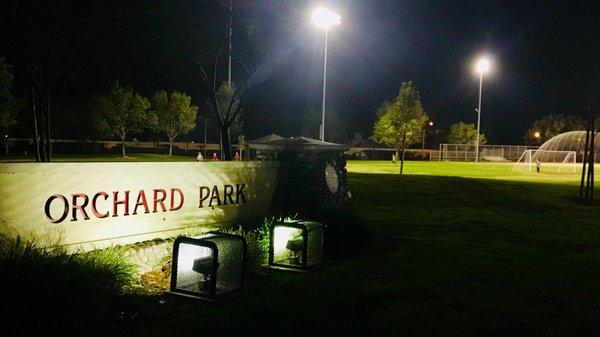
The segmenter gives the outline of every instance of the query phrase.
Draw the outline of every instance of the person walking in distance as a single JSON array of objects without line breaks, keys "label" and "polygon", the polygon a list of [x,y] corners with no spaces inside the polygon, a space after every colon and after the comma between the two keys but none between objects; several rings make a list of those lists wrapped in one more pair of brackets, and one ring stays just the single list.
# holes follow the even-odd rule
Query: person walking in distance
[{"label": "person walking in distance", "polygon": [[537,174],[538,173],[540,173],[541,167],[541,162],[539,158],[537,158],[535,163],[536,167]]}]

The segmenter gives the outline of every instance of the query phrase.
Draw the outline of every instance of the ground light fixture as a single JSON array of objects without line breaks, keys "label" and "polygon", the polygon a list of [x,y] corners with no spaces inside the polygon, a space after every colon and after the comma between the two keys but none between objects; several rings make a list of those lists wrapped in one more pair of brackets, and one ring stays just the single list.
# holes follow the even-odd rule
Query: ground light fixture
[{"label": "ground light fixture", "polygon": [[310,267],[324,262],[324,248],[323,250],[325,231],[325,227],[320,222],[302,221],[295,221],[291,222],[277,222],[271,227],[270,232],[269,267],[277,269],[300,271],[305,271]]},{"label": "ground light fixture", "polygon": [[209,300],[217,300],[242,289],[247,250],[246,241],[242,236],[224,233],[213,232],[197,237],[179,237],[174,241],[170,293],[174,294]]}]

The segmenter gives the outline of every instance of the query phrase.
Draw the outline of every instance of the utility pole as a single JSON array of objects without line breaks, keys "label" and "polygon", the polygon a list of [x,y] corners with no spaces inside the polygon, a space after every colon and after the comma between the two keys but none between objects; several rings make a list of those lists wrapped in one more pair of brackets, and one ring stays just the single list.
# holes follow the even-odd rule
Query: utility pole
[{"label": "utility pole", "polygon": [[229,24],[228,45],[228,84],[231,88],[232,82],[232,36],[233,14],[233,0],[230,0],[229,16],[228,18]]},{"label": "utility pole", "polygon": [[477,114],[478,112],[477,121],[477,132],[475,144],[475,162],[479,162],[479,137],[481,110],[482,92],[483,72],[480,72],[479,91],[478,105]]}]

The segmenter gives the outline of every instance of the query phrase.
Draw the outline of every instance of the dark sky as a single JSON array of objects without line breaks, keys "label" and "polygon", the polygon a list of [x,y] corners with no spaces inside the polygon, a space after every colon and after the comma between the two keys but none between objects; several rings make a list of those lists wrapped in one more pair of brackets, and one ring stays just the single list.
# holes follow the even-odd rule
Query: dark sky
[{"label": "dark sky", "polygon": [[[250,98],[244,116],[247,139],[274,132],[287,136],[303,135],[317,136],[321,99],[323,33],[311,25],[310,10],[320,3],[342,13],[342,24],[330,31],[328,79],[328,112],[338,117],[326,127],[334,126],[347,136],[356,131],[370,137],[376,109],[384,100],[392,98],[402,82],[412,81],[420,91],[426,111],[442,129],[457,121],[475,122],[478,80],[472,69],[475,58],[482,53],[492,58],[492,71],[484,82],[482,129],[492,144],[519,144],[523,133],[538,116],[559,113],[580,113],[584,91],[597,76],[600,57],[600,24],[590,2],[566,1],[449,1],[355,0],[322,2],[282,0],[239,1],[243,9],[239,16],[258,19],[268,33],[267,43],[260,48],[261,59],[266,62],[260,70],[270,80]],[[71,84],[60,90],[56,99],[66,105],[82,106],[91,93],[103,90],[117,78],[147,96],[160,89],[185,91],[203,108],[206,98],[192,56],[190,43],[201,45],[197,26],[206,24],[207,9],[215,1],[179,0],[83,1],[50,1],[50,3],[69,3],[68,11],[50,24],[62,26],[58,46],[50,42],[50,49],[68,50],[70,61],[77,69]],[[27,82],[25,73],[28,38],[18,37],[25,22],[10,22],[11,11],[19,1],[0,2],[2,12],[0,54],[17,67],[17,80],[23,93]],[[31,25],[44,31],[48,17],[43,6],[33,6]],[[233,47],[246,58],[250,49],[238,26]],[[195,131],[191,137],[199,137],[201,131]]]},{"label": "dark sky", "polygon": [[372,122],[374,110],[382,100],[391,98],[402,82],[412,80],[421,92],[426,111],[444,127],[459,120],[476,121],[477,76],[471,71],[476,55],[487,54],[492,58],[493,70],[485,80],[483,100],[482,129],[493,143],[513,144],[520,141],[523,132],[536,117],[554,113],[578,113],[583,82],[590,83],[587,72],[600,58],[600,22],[588,4],[574,2],[488,1],[338,1],[336,6],[344,15],[343,23],[332,32],[329,80],[331,84],[329,95],[335,101],[339,111],[355,121],[354,125],[367,135]]}]

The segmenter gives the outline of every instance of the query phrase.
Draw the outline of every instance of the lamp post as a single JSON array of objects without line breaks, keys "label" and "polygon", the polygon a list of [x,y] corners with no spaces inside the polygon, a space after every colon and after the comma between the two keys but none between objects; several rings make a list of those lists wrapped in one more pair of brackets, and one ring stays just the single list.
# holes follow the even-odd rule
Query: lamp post
[{"label": "lamp post", "polygon": [[480,125],[482,94],[482,90],[483,74],[489,71],[490,63],[487,59],[483,58],[479,59],[476,65],[476,70],[478,74],[479,72],[480,77],[479,86],[479,92],[478,107],[477,111],[478,115],[477,122],[477,131],[475,147],[476,154],[475,158],[475,162],[478,162],[479,156],[479,143]]},{"label": "lamp post", "polygon": [[422,153],[424,154],[425,145],[426,133],[426,129],[434,126],[434,122],[433,120],[429,120],[423,125],[422,130]]},{"label": "lamp post", "polygon": [[539,146],[541,135],[542,134],[538,131],[535,131],[533,134],[534,139],[535,137],[536,144],[538,144]]},{"label": "lamp post", "polygon": [[321,124],[319,132],[321,141],[324,141],[325,127],[325,120],[326,98],[326,85],[327,63],[328,35],[328,29],[333,26],[341,24],[341,16],[334,12],[323,7],[317,7],[314,11],[312,16],[313,22],[316,26],[325,30],[324,59],[323,81],[322,102],[322,115]]}]

